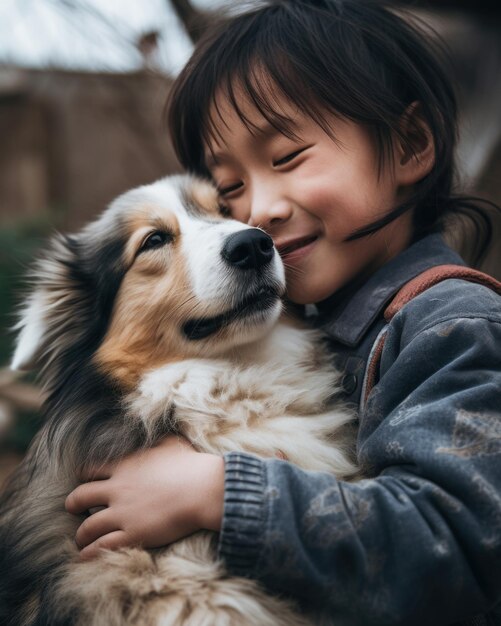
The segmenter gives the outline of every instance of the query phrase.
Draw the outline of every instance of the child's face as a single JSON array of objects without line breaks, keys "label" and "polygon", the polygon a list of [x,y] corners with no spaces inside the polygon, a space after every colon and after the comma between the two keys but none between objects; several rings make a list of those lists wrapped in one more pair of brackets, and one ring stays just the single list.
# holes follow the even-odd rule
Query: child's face
[{"label": "child's face", "polygon": [[411,233],[411,216],[409,212],[371,236],[349,242],[344,240],[356,230],[377,220],[405,199],[409,189],[399,178],[399,168],[388,163],[378,178],[376,151],[366,129],[350,121],[330,115],[325,116],[336,136],[337,143],[313,120],[283,104],[281,110],[293,120],[293,129],[299,138],[291,139],[273,129],[255,108],[245,102],[238,102],[250,122],[260,128],[263,132],[250,132],[227,101],[217,101],[222,120],[214,114],[213,119],[217,119],[217,138],[206,151],[207,164],[233,217],[254,226],[259,226],[271,235],[286,267],[289,299],[300,304],[319,302],[354,280],[363,280],[409,244]]}]

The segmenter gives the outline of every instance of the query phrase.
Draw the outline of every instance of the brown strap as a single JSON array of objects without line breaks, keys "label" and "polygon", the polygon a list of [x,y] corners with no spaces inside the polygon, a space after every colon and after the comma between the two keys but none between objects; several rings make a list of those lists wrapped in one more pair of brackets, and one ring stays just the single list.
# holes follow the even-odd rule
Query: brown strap
[{"label": "brown strap", "polygon": [[[447,279],[460,279],[484,285],[501,295],[501,282],[486,274],[474,269],[457,265],[443,265],[430,268],[417,276],[402,287],[385,310],[384,315],[385,319],[388,323],[401,308],[415,297],[436,284]],[[378,378],[380,361],[386,337],[386,332],[379,337],[377,345],[372,349],[372,355],[367,367],[364,401],[364,405]]]},{"label": "brown strap", "polygon": [[431,268],[420,274],[404,285],[391,302],[384,312],[385,321],[390,321],[395,314],[399,312],[401,308],[415,297],[436,284],[444,280],[453,278],[460,279],[481,284],[486,286],[495,291],[501,295],[501,282],[486,274],[474,269],[457,265],[442,265]]},{"label": "brown strap", "polygon": [[365,404],[369,395],[376,383],[379,371],[379,365],[386,338],[386,332],[385,332],[377,338],[377,343],[372,352],[370,362],[368,363],[366,377],[363,402]]}]

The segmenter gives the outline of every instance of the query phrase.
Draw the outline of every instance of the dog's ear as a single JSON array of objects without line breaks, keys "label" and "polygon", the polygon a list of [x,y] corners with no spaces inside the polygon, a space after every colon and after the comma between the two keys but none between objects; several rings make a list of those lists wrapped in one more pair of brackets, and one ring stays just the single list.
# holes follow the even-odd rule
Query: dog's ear
[{"label": "dog's ear", "polygon": [[[76,257],[74,249],[74,238],[65,237],[58,235],[52,239],[49,249],[44,253],[36,263],[29,277],[30,285],[33,289],[26,299],[19,312],[18,321],[14,328],[18,333],[10,366],[14,370],[29,370],[39,365],[45,350],[50,351],[48,345],[49,337],[54,331],[54,326],[65,321],[61,317],[61,307],[63,303],[73,299],[75,290],[75,286],[71,278],[71,267],[76,263]],[[66,314],[71,313],[66,306]]]},{"label": "dog's ear", "polygon": [[[115,297],[124,271],[121,259],[124,245],[124,236],[116,236],[119,229],[116,223],[109,220],[106,224],[96,221],[76,235],[54,237],[48,250],[42,254],[31,275],[33,289],[20,313],[19,320],[15,328],[19,333],[11,365],[11,369],[22,370],[37,367],[53,379],[55,372],[68,373],[68,368],[80,366],[94,351],[105,333]],[[104,229],[106,236],[101,234]]]},{"label": "dog's ear", "polygon": [[45,304],[47,296],[42,289],[35,291],[28,299],[20,314],[20,318],[15,327],[19,332],[10,366],[12,370],[29,370],[35,367],[38,355],[43,344],[43,340],[46,330],[46,319],[47,312]]}]

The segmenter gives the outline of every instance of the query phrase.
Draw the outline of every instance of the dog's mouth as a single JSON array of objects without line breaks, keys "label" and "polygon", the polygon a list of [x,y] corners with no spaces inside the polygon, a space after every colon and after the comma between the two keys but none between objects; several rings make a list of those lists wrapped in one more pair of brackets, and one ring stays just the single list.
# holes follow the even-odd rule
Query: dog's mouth
[{"label": "dog's mouth", "polygon": [[208,337],[236,320],[251,316],[257,313],[261,313],[265,312],[273,307],[281,297],[279,292],[276,288],[270,287],[263,287],[256,291],[249,294],[235,307],[228,311],[213,317],[205,318],[194,318],[187,321],[183,326],[182,332],[188,340],[200,340]]}]

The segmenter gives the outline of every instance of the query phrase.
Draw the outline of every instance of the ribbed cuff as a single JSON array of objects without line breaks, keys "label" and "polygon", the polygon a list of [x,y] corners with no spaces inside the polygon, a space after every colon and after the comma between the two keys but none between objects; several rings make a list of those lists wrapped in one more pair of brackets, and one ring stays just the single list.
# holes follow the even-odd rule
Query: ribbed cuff
[{"label": "ribbed cuff", "polygon": [[224,511],[218,549],[218,554],[224,561],[229,571],[235,575],[252,576],[261,551],[265,527],[265,465],[261,459],[245,453],[232,452],[224,455],[225,465],[225,482]]}]

